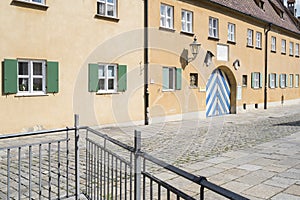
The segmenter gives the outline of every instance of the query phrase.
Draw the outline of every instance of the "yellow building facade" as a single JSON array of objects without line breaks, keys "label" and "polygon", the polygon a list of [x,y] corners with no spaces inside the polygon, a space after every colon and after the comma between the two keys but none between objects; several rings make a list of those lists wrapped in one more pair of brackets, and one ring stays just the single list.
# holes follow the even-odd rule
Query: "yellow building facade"
[{"label": "yellow building facade", "polygon": [[[241,7],[230,7],[220,0],[200,1],[149,0],[146,6],[143,1],[96,0],[80,1],[17,0],[1,0],[0,5],[0,29],[1,33],[0,58],[2,62],[0,82],[2,86],[0,102],[1,133],[46,129],[73,125],[73,113],[79,114],[81,125],[98,126],[127,125],[143,124],[146,117],[153,123],[157,121],[207,117],[226,114],[230,114],[284,104],[300,104],[299,76],[299,55],[300,33],[297,27],[298,21],[293,18],[279,1],[275,0],[262,2],[258,0],[246,1],[251,12],[255,11],[258,15],[248,13]],[[195,36],[201,45],[196,58],[192,55],[188,45],[193,42]],[[148,41],[145,37],[145,18],[144,13],[145,5],[148,11]],[[144,67],[146,54],[150,56],[148,68]],[[145,75],[147,79],[149,98],[145,94]],[[149,102],[149,108],[145,108],[145,102]],[[146,42],[148,51],[144,49]]]},{"label": "yellow building facade", "polygon": [[[254,109],[263,109],[271,106],[293,104],[299,105],[300,92],[299,85],[299,45],[300,39],[297,25],[298,21],[288,12],[281,2],[276,0],[267,2],[259,1],[213,1],[191,1],[153,0],[150,4],[150,56],[150,95],[151,115],[159,118],[180,119],[199,117],[206,117],[241,112]],[[193,57],[188,47],[195,36],[201,45],[198,56],[188,64],[181,61]],[[177,89],[178,74],[171,71],[178,71],[182,79],[178,81],[181,86]],[[173,82],[168,83],[171,78]],[[169,74],[165,73],[169,69]]]}]

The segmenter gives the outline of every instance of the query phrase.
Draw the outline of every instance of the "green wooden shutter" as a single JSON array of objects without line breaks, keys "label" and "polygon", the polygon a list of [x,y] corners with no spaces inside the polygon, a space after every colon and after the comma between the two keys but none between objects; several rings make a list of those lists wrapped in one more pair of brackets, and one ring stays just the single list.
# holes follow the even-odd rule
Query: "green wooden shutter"
[{"label": "green wooden shutter", "polygon": [[17,68],[18,65],[17,60],[9,59],[4,59],[4,75],[3,86],[3,90],[4,94],[13,94],[17,93],[17,79],[18,75]]},{"label": "green wooden shutter", "polygon": [[47,93],[58,93],[59,89],[59,63],[57,62],[51,61],[47,61],[46,79],[46,88]]},{"label": "green wooden shutter", "polygon": [[117,85],[118,85],[117,91],[119,92],[123,92],[127,90],[127,66],[125,65],[119,65],[117,71],[118,78],[117,76],[118,83]]},{"label": "green wooden shutter", "polygon": [[278,88],[279,86],[279,79],[278,74],[275,74],[275,88]]},{"label": "green wooden shutter", "polygon": [[99,80],[98,75],[98,68],[99,70],[98,64],[89,64],[89,71],[88,69],[89,74],[89,78],[88,91],[91,92],[97,92],[99,90],[99,86],[98,84]]},{"label": "green wooden shutter", "polygon": [[271,88],[271,74],[269,74],[268,78],[269,84],[269,88]]},{"label": "green wooden shutter", "polygon": [[259,87],[262,88],[263,86],[263,78],[262,73],[259,73],[259,79],[260,77],[259,83]]},{"label": "green wooden shutter", "polygon": [[182,84],[182,69],[180,68],[176,68],[176,90],[181,90]]},{"label": "green wooden shutter", "polygon": [[255,87],[254,74],[256,73],[252,72],[251,75],[251,88],[254,88]]},{"label": "green wooden shutter", "polygon": [[165,67],[163,67],[163,81],[162,82],[163,86],[163,90],[165,90],[169,89],[169,68]]}]

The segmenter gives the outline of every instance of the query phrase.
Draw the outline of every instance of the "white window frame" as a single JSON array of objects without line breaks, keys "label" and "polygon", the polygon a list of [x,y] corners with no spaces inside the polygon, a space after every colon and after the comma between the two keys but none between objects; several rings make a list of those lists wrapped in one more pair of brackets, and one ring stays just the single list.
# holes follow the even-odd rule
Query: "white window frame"
[{"label": "white window frame", "polygon": [[[117,0],[111,0],[113,2],[110,2],[110,0],[101,0],[97,0],[97,14],[103,16],[115,18],[117,17]],[[100,3],[101,4],[105,5],[104,6],[104,13],[100,13],[99,10]],[[109,15],[108,12],[109,12],[108,9],[109,6],[113,7],[113,15]]]},{"label": "white window frame", "polygon": [[[104,80],[104,89],[101,89],[99,85],[99,89],[97,93],[117,93],[117,64],[113,64],[101,63],[98,66],[98,71],[99,69],[98,76],[98,85],[99,83],[100,85],[100,80]],[[113,89],[109,89],[108,86],[109,85],[108,82],[109,80],[113,80]],[[110,77],[108,68],[111,67],[113,67],[113,76],[111,76]],[[104,75],[101,74],[100,71],[103,66],[104,71]]]},{"label": "white window frame", "polygon": [[[169,71],[169,78],[168,87],[166,88],[163,87],[163,91],[175,91],[176,87],[176,68],[174,67],[163,67],[163,69],[168,69]],[[164,81],[163,82],[164,84]]]},{"label": "white window frame", "polygon": [[45,5],[45,0],[22,0],[20,1],[30,2],[28,3],[38,4]]},{"label": "white window frame", "polygon": [[[161,4],[160,9],[160,26],[164,28],[171,29],[173,29],[174,23],[174,17],[173,19],[174,13],[173,13],[174,11],[173,6],[172,6],[165,4]],[[168,8],[170,11],[169,15],[168,13]],[[168,22],[169,20],[169,24]]]},{"label": "white window frame", "polygon": [[256,89],[260,88],[260,73],[258,72],[254,72],[253,77],[254,75],[253,79],[254,83],[253,85],[253,88]]},{"label": "white window frame", "polygon": [[285,88],[287,83],[286,82],[286,74],[280,74],[280,78],[282,78],[278,81],[280,81],[280,88]]},{"label": "white window frame", "polygon": [[192,33],[193,33],[193,12],[187,10],[183,10],[182,9],[181,14],[182,30],[183,32]]},{"label": "white window frame", "polygon": [[295,77],[295,88],[298,88],[299,86],[299,74],[296,74]]},{"label": "white window frame", "polygon": [[281,44],[281,53],[286,54],[286,40],[284,39],[282,39]]},{"label": "white window frame", "polygon": [[258,49],[262,48],[262,33],[260,32],[256,32],[256,48],[260,48]]},{"label": "white window frame", "polygon": [[217,18],[209,17],[209,37],[214,38],[218,38],[219,36],[219,22]]},{"label": "white window frame", "polygon": [[289,42],[289,55],[292,56],[293,56],[293,49],[294,43],[293,42]]},{"label": "white window frame", "polygon": [[[44,95],[46,92],[46,61],[40,60],[18,60],[17,75],[18,80],[17,85],[18,90],[17,94],[18,94],[27,95],[25,94],[32,95]],[[28,63],[28,75],[20,75],[19,72],[19,63],[22,62]],[[28,91],[26,91],[20,90],[19,79],[21,79],[22,78],[27,78],[28,80]],[[34,70],[33,69],[33,65],[34,63],[38,63],[42,64],[42,75],[35,75],[33,74]],[[42,79],[42,86],[41,90],[35,91],[34,89],[34,85],[33,83],[35,78]]]},{"label": "white window frame", "polygon": [[294,77],[293,74],[289,74],[289,87],[292,88],[293,86],[293,85],[294,79],[293,81]]},{"label": "white window frame", "polygon": [[253,30],[252,29],[248,29],[247,32],[247,46],[253,47]]},{"label": "white window frame", "polygon": [[233,42],[235,42],[235,24],[231,23],[228,23],[228,41]]},{"label": "white window frame", "polygon": [[275,88],[276,86],[276,74],[275,73],[271,73],[269,77],[270,78],[269,82],[270,86],[270,88]]},{"label": "white window frame", "polygon": [[272,36],[271,37],[271,50],[272,52],[276,52],[276,37]]},{"label": "white window frame", "polygon": [[298,57],[299,57],[299,44],[297,42],[295,45],[295,56]]}]

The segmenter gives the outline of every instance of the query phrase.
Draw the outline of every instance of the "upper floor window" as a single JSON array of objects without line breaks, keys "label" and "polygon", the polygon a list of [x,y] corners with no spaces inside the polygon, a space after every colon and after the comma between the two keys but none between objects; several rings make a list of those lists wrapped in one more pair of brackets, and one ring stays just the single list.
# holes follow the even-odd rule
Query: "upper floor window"
[{"label": "upper floor window", "polygon": [[297,42],[295,45],[295,56],[298,57],[299,57],[299,44]]},{"label": "upper floor window", "polygon": [[216,38],[218,38],[218,19],[211,17],[209,17],[209,37]]},{"label": "upper floor window", "polygon": [[289,45],[289,55],[292,56],[293,56],[293,44],[294,46],[293,42],[290,42]]},{"label": "upper floor window", "polygon": [[97,14],[110,17],[117,17],[117,0],[97,0]]},{"label": "upper floor window", "polygon": [[193,31],[193,13],[189,11],[183,10],[182,11],[182,16],[181,20],[182,24],[182,31],[185,32],[192,33]]},{"label": "upper floor window", "polygon": [[23,1],[31,3],[44,4],[45,4],[45,0],[20,0]]},{"label": "upper floor window", "polygon": [[229,23],[228,24],[228,41],[233,42],[235,42],[235,24]]},{"label": "upper floor window", "polygon": [[272,36],[271,39],[271,50],[272,52],[276,52],[276,37]]},{"label": "upper floor window", "polygon": [[247,31],[247,46],[248,46],[252,47],[253,45],[253,30],[249,29]]},{"label": "upper floor window", "polygon": [[260,48],[258,49],[262,48],[262,33],[260,32],[256,32],[256,48]]},{"label": "upper floor window", "polygon": [[173,7],[165,4],[161,4],[160,9],[160,26],[164,28],[173,29]]},{"label": "upper floor window", "polygon": [[281,53],[285,54],[286,52],[286,40],[282,39],[281,44]]}]

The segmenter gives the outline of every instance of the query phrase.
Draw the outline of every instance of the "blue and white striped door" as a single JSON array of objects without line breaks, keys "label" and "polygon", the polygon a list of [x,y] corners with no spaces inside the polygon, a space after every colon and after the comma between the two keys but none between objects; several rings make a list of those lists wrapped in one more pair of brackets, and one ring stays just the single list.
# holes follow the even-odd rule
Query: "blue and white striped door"
[{"label": "blue and white striped door", "polygon": [[208,82],[206,86],[206,115],[207,117],[228,114],[230,113],[230,85],[228,79],[226,75],[222,70],[216,68],[210,76]]}]

